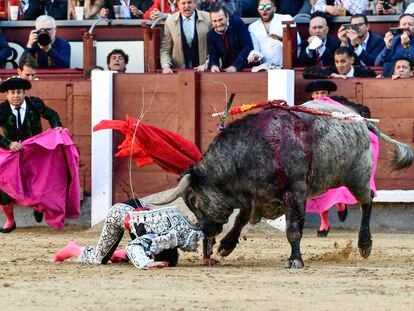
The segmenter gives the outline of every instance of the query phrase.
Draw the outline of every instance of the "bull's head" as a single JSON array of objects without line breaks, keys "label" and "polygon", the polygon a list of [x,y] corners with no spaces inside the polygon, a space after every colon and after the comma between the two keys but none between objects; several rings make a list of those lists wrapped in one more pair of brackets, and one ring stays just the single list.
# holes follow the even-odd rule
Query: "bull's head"
[{"label": "bull's head", "polygon": [[181,197],[183,198],[186,204],[196,217],[199,225],[206,236],[211,237],[215,236],[221,232],[224,224],[228,221],[229,216],[231,215],[232,211],[224,208],[223,200],[220,200],[217,192],[210,190],[207,184],[203,182],[203,178],[199,173],[195,174],[193,169],[190,172],[182,177],[179,184],[169,196],[160,202],[151,202],[152,204],[163,205],[170,203]]}]

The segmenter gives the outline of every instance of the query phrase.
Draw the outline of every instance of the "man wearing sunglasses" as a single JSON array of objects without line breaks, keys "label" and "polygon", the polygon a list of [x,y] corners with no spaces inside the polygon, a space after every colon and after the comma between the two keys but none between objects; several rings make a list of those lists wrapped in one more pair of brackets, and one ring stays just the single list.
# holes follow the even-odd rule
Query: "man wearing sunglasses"
[{"label": "man wearing sunglasses", "polygon": [[70,59],[71,49],[68,41],[62,38],[56,37],[56,24],[53,17],[45,15],[41,15],[36,20],[35,25],[36,29],[30,32],[29,39],[24,54],[30,54],[38,61],[38,68],[70,68]]},{"label": "man wearing sunglasses", "polygon": [[385,46],[383,39],[379,34],[369,31],[369,27],[367,17],[362,14],[358,14],[351,17],[350,22],[352,28],[345,27],[343,24],[338,31],[338,37],[341,41],[341,46],[347,46],[353,50],[354,54],[354,64],[359,65],[375,66],[375,59]]},{"label": "man wearing sunglasses", "polygon": [[[276,8],[274,0],[258,0],[257,10],[260,16],[260,19],[251,24],[248,28],[253,42],[254,50],[250,52],[248,59],[249,63],[261,62],[263,68],[270,67],[283,67],[283,58],[282,60],[283,52],[282,50],[283,46],[282,42],[283,30],[282,21],[291,21],[294,19],[289,15],[276,14]],[[300,45],[300,37],[298,33],[297,41]]]}]

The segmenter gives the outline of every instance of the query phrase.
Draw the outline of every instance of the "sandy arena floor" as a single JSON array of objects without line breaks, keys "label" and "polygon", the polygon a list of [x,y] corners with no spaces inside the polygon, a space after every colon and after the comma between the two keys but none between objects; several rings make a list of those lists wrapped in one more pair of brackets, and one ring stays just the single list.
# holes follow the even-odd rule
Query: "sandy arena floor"
[{"label": "sandy arena floor", "polygon": [[[414,310],[414,234],[388,234],[374,233],[374,248],[369,260],[360,259],[356,246],[357,232],[339,231],[333,230],[328,238],[316,238],[314,230],[307,230],[302,243],[302,251],[306,267],[298,272],[281,268],[290,248],[283,233],[262,234],[258,233],[245,233],[235,251],[217,267],[210,268],[201,266],[201,253],[180,253],[179,267],[156,270],[138,270],[130,264],[110,264],[103,266],[83,266],[73,260],[59,264],[51,262],[52,254],[73,238],[81,245],[96,243],[100,228],[88,229],[70,226],[59,232],[44,228],[29,228],[17,230],[11,234],[1,235],[0,264],[0,310],[200,310],[348,310]],[[121,245],[127,243],[129,239],[125,238]]]}]

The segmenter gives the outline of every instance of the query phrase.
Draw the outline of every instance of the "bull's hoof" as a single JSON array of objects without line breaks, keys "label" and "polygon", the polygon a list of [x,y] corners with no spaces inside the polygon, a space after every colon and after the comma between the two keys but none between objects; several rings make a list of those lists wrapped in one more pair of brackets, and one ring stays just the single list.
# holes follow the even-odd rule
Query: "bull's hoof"
[{"label": "bull's hoof", "polygon": [[237,244],[237,241],[235,242],[224,239],[220,241],[220,244],[218,248],[218,251],[221,256],[226,257],[232,253],[235,248]]},{"label": "bull's hoof", "polygon": [[300,269],[304,267],[304,264],[302,259],[289,259],[285,261],[284,268],[296,269]]},{"label": "bull's hoof", "polygon": [[364,258],[368,258],[370,256],[372,249],[372,244],[373,244],[371,239],[367,240],[369,241],[365,241],[363,242],[359,241],[358,244],[360,256]]},{"label": "bull's hoof", "polygon": [[328,227],[327,230],[318,230],[317,233],[317,237],[327,237],[329,233],[330,229],[330,227]]}]

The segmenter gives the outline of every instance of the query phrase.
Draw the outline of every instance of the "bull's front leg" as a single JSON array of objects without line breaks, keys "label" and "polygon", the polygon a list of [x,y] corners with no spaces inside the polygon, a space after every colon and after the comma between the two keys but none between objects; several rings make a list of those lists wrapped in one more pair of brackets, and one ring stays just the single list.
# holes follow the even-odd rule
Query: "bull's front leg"
[{"label": "bull's front leg", "polygon": [[292,192],[287,192],[284,198],[284,202],[286,210],[286,235],[291,247],[291,255],[285,263],[285,268],[289,268],[296,269],[302,268],[304,265],[301,255],[300,248],[300,243],[302,236],[305,219],[305,210],[306,198],[301,194],[296,193]]},{"label": "bull's front leg", "polygon": [[233,251],[237,244],[241,233],[243,228],[248,222],[250,218],[250,210],[241,209],[235,220],[233,227],[225,236],[220,242],[218,250],[219,254],[224,257],[229,255]]},{"label": "bull's front leg", "polygon": [[216,242],[215,237],[205,237],[203,240],[203,265],[206,266],[214,266],[219,264],[219,261],[215,260],[216,259],[211,258],[211,256],[213,253],[213,247]]},{"label": "bull's front leg", "polygon": [[361,226],[360,224],[359,235],[358,244],[359,250],[361,257],[366,258],[370,256],[372,248],[372,240],[370,230],[370,222],[372,207],[372,201],[371,199],[369,203],[361,204],[362,213]]}]

